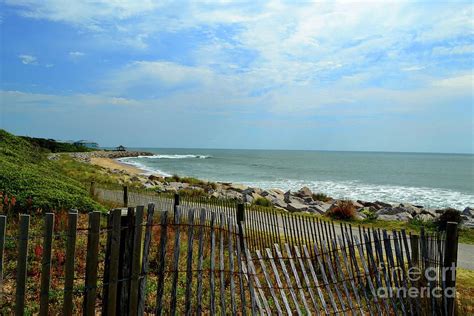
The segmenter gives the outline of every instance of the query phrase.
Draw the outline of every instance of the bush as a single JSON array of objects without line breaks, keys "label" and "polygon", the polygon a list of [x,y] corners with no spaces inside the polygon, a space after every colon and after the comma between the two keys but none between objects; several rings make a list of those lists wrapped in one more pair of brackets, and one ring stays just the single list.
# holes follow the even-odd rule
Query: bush
[{"label": "bush", "polygon": [[267,199],[263,197],[258,197],[252,201],[252,204],[255,205],[267,207],[271,207],[272,205],[272,203]]},{"label": "bush", "polygon": [[44,153],[44,149],[39,148],[30,144],[27,140],[12,135],[3,130],[0,130],[0,191],[2,191],[4,196],[13,196],[16,200],[13,206],[6,208],[10,211],[17,211],[56,210],[74,208],[85,211],[98,210],[102,210],[104,208],[90,198],[88,190],[77,180],[63,173],[60,169],[57,162],[48,160]]},{"label": "bush", "polygon": [[462,224],[463,220],[461,212],[460,213],[457,209],[447,208],[444,212],[435,222],[437,228],[442,231],[446,230],[447,223],[450,222],[455,222],[459,224]]},{"label": "bush", "polygon": [[366,216],[366,220],[369,221],[378,219],[377,218],[377,214],[374,212],[366,208],[364,208],[360,213],[364,214]]},{"label": "bush", "polygon": [[352,219],[354,218],[356,214],[356,210],[354,206],[351,201],[342,200],[337,202],[331,207],[327,213],[327,215],[331,217],[331,218],[345,220]]},{"label": "bush", "polygon": [[332,200],[331,197],[330,197],[323,193],[313,193],[312,196],[313,200],[318,201],[326,202]]}]

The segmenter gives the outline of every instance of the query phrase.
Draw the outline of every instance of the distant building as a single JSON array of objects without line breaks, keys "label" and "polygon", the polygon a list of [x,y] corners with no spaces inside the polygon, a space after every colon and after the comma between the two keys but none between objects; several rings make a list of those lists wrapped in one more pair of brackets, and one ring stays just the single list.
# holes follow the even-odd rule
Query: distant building
[{"label": "distant building", "polygon": [[116,151],[126,151],[126,148],[124,146],[120,145],[121,146],[116,147]]},{"label": "distant building", "polygon": [[99,148],[99,147],[98,143],[86,140],[80,140],[75,142],[74,141],[74,145],[79,146],[83,146],[88,148],[95,149]]}]

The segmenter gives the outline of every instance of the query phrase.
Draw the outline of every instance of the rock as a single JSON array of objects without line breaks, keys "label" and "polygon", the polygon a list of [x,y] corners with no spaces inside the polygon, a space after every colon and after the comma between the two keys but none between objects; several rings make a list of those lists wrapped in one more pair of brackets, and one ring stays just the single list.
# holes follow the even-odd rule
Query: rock
[{"label": "rock", "polygon": [[400,203],[398,207],[407,211],[413,215],[411,216],[414,216],[421,213],[422,210],[419,208],[411,204],[407,203]]},{"label": "rock", "polygon": [[377,201],[373,202],[377,205],[378,205],[383,208],[389,208],[393,207],[393,205],[389,203],[387,203],[380,201]]},{"label": "rock", "polygon": [[417,214],[414,218],[421,221],[425,222],[430,221],[431,221],[435,218],[432,215],[424,213],[425,214]]},{"label": "rock", "polygon": [[290,200],[291,195],[291,191],[289,189],[288,191],[284,193],[284,201],[288,203],[292,202]]},{"label": "rock", "polygon": [[463,227],[465,228],[474,229],[474,221],[471,217],[469,220],[463,223]]},{"label": "rock", "polygon": [[281,208],[286,209],[287,205],[287,203],[282,199],[277,198],[273,198],[271,201],[271,202],[273,206]]},{"label": "rock", "polygon": [[317,205],[312,205],[314,206],[310,206],[307,210],[308,212],[316,214],[325,214],[326,210],[325,210],[319,206]]},{"label": "rock", "polygon": [[351,201],[355,208],[358,209],[362,208],[365,206],[357,201]]},{"label": "rock", "polygon": [[295,201],[295,202],[288,203],[287,207],[285,208],[291,212],[300,212],[308,210],[309,207],[305,204]]},{"label": "rock", "polygon": [[407,212],[402,212],[404,213],[399,213],[391,215],[385,214],[379,215],[378,218],[379,220],[394,221],[402,221],[407,222],[411,219],[413,218],[411,214]]},{"label": "rock", "polygon": [[308,198],[312,200],[312,194],[313,194],[311,190],[307,187],[303,187],[295,193],[295,196],[299,197],[305,200]]},{"label": "rock", "polygon": [[162,181],[163,177],[158,176],[151,174],[153,175],[148,176],[148,178],[149,180],[156,181],[160,182],[161,179]]},{"label": "rock", "polygon": [[248,186],[239,184],[231,184],[230,187],[230,189],[238,192],[242,192],[248,188],[249,188]]},{"label": "rock", "polygon": [[466,207],[463,211],[462,214],[472,218],[474,218],[474,209],[470,207]]}]

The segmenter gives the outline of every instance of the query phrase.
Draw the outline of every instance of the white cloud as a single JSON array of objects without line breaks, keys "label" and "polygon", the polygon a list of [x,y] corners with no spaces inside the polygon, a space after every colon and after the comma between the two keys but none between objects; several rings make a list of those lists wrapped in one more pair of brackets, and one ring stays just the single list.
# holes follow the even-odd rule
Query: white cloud
[{"label": "white cloud", "polygon": [[72,51],[68,53],[70,59],[74,61],[77,61],[84,56],[85,56],[85,53],[78,51]]},{"label": "white cloud", "polygon": [[18,56],[22,63],[26,65],[37,65],[38,63],[37,58],[35,56],[26,54],[22,54]]}]

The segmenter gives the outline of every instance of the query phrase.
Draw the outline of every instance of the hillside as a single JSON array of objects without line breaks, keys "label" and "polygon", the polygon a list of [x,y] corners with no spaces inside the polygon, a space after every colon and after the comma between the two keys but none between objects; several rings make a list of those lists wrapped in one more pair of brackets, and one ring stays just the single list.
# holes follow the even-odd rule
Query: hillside
[{"label": "hillside", "polygon": [[[14,196],[16,200],[13,209],[20,210],[53,210],[75,208],[84,211],[95,209],[100,211],[104,208],[88,196],[88,192],[81,183],[72,178],[62,171],[58,162],[48,160],[47,155],[50,151],[46,148],[40,147],[38,142],[31,143],[26,139],[18,137],[0,129],[0,192],[9,197]],[[49,146],[55,145],[48,141]],[[5,198],[2,203],[5,204]]]}]

